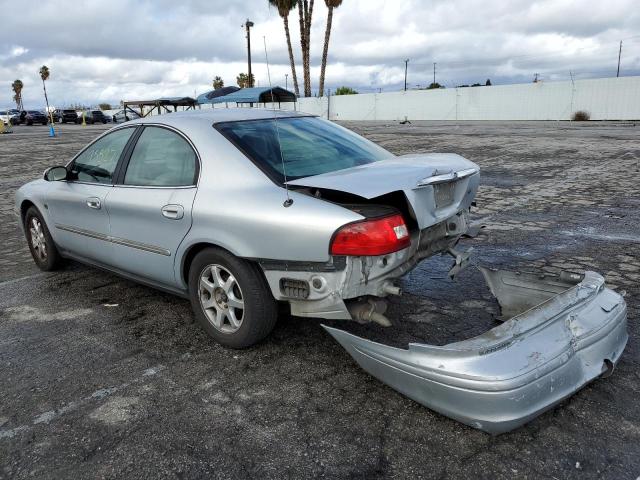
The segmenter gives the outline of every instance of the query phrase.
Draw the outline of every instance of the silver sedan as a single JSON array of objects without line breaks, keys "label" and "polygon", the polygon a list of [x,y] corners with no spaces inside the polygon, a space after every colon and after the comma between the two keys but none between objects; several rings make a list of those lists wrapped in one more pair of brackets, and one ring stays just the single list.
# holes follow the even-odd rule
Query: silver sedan
[{"label": "silver sedan", "polygon": [[[49,168],[42,179],[25,184],[17,193],[15,206],[36,264],[43,270],[57,269],[65,257],[104,268],[145,284],[189,298],[198,322],[218,342],[236,349],[253,345],[268,335],[277,320],[278,303],[288,303],[293,316],[372,322],[389,327],[385,297],[402,293],[394,282],[420,261],[435,254],[449,253],[454,260],[450,275],[455,275],[468,264],[469,254],[455,247],[461,236],[471,232],[468,214],[479,184],[479,166],[455,154],[424,154],[397,156],[346,129],[313,116],[259,109],[221,109],[141,118],[113,128],[84,148],[65,165]],[[409,351],[378,344],[335,329],[326,328],[367,371],[419,402],[469,424],[494,433],[513,428],[555,404],[587,382],[614,367],[626,343],[626,305],[619,295],[606,288],[597,273],[556,278],[529,277],[484,269],[485,276],[508,321],[481,337],[443,347],[410,344]]]}]

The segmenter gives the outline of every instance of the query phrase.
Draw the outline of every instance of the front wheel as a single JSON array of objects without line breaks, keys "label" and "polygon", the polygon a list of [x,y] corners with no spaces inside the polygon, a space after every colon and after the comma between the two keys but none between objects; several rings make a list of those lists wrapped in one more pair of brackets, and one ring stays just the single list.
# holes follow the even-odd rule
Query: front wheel
[{"label": "front wheel", "polygon": [[196,318],[210,336],[223,345],[233,348],[244,348],[254,345],[266,337],[274,328],[277,318],[277,304],[260,269],[254,264],[238,258],[223,250],[216,248],[207,248],[196,255],[191,264],[189,275],[189,290],[191,302]]},{"label": "front wheel", "polygon": [[32,206],[26,211],[24,227],[31,254],[37,266],[44,271],[50,271],[58,269],[62,263],[62,259],[57,249],[44,220],[36,207]]}]

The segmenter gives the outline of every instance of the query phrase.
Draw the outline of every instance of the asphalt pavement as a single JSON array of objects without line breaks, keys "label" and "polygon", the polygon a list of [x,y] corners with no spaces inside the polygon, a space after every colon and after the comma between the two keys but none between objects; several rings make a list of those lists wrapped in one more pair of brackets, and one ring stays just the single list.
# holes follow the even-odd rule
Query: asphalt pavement
[{"label": "asphalt pavement", "polygon": [[[637,479],[640,475],[640,144],[640,124],[629,122],[416,122],[406,126],[391,122],[346,122],[347,126],[397,153],[459,152],[482,166],[482,181],[473,215],[487,225],[482,235],[462,242],[475,250],[475,262],[504,268],[548,272],[593,270],[604,274],[609,285],[627,295],[630,341],[613,376],[593,382],[557,407],[514,432],[493,437],[442,416],[406,398],[363,372],[320,326],[322,321],[281,316],[273,334],[259,345],[244,351],[227,350],[211,341],[195,323],[188,302],[72,261],[60,272],[42,273],[34,265],[13,216],[13,192],[22,184],[41,175],[46,167],[65,163],[85,144],[110,126],[58,126],[59,137],[49,138],[47,127],[15,127],[12,134],[0,135],[0,243],[0,478],[420,478]],[[332,323],[374,339],[402,346],[413,340],[440,345],[473,336],[495,326],[496,305],[472,266],[452,282],[446,276],[451,259],[440,257],[425,261],[399,283],[405,293],[390,305],[391,328]]]}]

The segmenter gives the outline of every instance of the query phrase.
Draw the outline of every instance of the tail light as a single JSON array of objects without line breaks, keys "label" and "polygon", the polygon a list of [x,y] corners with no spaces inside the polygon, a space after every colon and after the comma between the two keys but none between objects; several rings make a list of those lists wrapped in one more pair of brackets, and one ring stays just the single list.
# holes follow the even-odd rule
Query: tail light
[{"label": "tail light", "polygon": [[408,229],[401,215],[397,214],[386,217],[360,221],[348,224],[337,230],[333,237],[330,248],[331,255],[368,256],[383,255],[404,249],[410,245],[410,238]]}]

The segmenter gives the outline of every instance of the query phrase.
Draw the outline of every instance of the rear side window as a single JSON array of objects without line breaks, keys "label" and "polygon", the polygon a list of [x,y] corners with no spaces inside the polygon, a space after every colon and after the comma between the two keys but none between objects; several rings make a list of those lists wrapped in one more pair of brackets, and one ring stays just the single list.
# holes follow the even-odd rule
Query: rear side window
[{"label": "rear side window", "polygon": [[110,184],[112,181],[114,171],[122,152],[133,132],[135,128],[126,128],[117,130],[106,135],[91,145],[76,158],[72,167],[72,173],[77,180],[87,182]]},{"label": "rear side window", "polygon": [[130,159],[124,179],[124,184],[140,186],[190,186],[196,184],[196,172],[197,158],[193,149],[185,139],[173,131],[164,128],[154,127],[146,127],[137,142]]},{"label": "rear side window", "polygon": [[348,130],[329,122],[313,117],[295,117],[276,120],[270,119],[229,122],[216,124],[215,128],[238,147],[260,168],[276,181],[283,182],[285,172],[289,180],[350,168],[389,158],[393,155],[372,142]]}]

